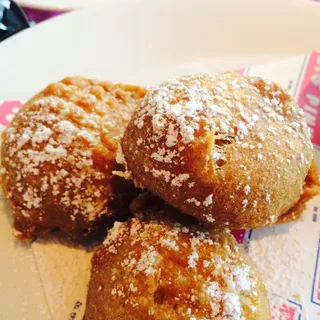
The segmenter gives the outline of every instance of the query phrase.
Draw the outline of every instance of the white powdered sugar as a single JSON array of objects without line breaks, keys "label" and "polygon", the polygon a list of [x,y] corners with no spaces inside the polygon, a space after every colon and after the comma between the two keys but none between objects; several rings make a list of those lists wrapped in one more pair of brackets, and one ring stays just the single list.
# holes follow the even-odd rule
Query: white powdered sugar
[{"label": "white powdered sugar", "polygon": [[171,184],[174,186],[181,187],[183,182],[189,179],[190,175],[186,173],[182,173],[184,174],[180,174],[173,179],[172,178]]},{"label": "white powdered sugar", "polygon": [[[129,118],[137,102],[130,93],[123,90],[121,99],[115,98],[120,90],[117,86],[106,89],[87,80],[75,78],[68,78],[68,84],[63,82],[52,84],[34,99],[27,103],[4,132],[4,151],[1,164],[6,168],[11,168],[17,173],[14,178],[15,185],[6,186],[19,193],[18,197],[24,201],[18,206],[25,207],[29,210],[37,209],[40,217],[46,212],[46,198],[51,198],[50,211],[54,210],[52,203],[59,207],[59,211],[66,210],[73,222],[78,214],[82,216],[85,220],[90,221],[94,220],[102,214],[110,214],[108,207],[109,181],[112,168],[108,168],[109,161],[115,153],[118,136],[124,132],[124,119]],[[96,88],[100,93],[98,98],[90,92]],[[114,105],[122,105],[118,112],[113,111]],[[77,81],[82,81],[87,87],[79,87]],[[8,177],[4,173],[3,177],[5,182]],[[103,152],[109,153],[107,158]],[[12,190],[7,190],[8,196]],[[113,106],[109,108],[110,101]],[[106,162],[103,166],[102,161]]]},{"label": "white powdered sugar", "polygon": [[282,314],[281,309],[283,304],[287,304],[289,299],[302,304],[302,315],[301,319],[310,319],[305,314],[307,301],[304,301],[305,297],[310,296],[312,280],[314,275],[314,263],[316,262],[315,249],[318,245],[319,235],[318,225],[310,219],[303,219],[297,222],[273,226],[264,228],[258,232],[254,231],[250,240],[248,247],[248,253],[255,263],[263,276],[266,285],[272,308],[272,316],[276,319],[285,319],[287,313]]},{"label": "white powdered sugar", "polygon": [[243,191],[247,196],[249,194],[251,189],[249,185],[246,185],[243,190]]},{"label": "white powdered sugar", "polygon": [[[303,164],[311,161],[312,154],[308,130],[298,106],[292,99],[288,92],[273,82],[258,77],[240,76],[234,73],[227,72],[218,74],[202,73],[174,78],[150,89],[134,116],[137,133],[137,145],[142,138],[146,154],[144,166],[148,166],[154,177],[168,184],[173,198],[179,197],[177,188],[197,187],[189,162],[196,162],[199,157],[199,166],[203,166],[203,176],[209,177],[208,182],[212,181],[213,191],[215,182],[225,178],[233,168],[233,161],[246,171],[253,170],[244,175],[242,170],[233,173],[241,181],[239,191],[234,196],[234,201],[247,211],[257,207],[258,203],[271,204],[271,196],[276,193],[271,189],[269,195],[256,191],[257,177],[263,175],[263,188],[267,187],[266,167],[271,163],[278,168],[274,178],[277,179],[278,175],[289,177],[289,172],[300,170]],[[194,195],[184,201],[210,210],[213,197],[206,195]],[[295,159],[285,159],[291,166],[283,166],[283,158],[292,152],[293,145],[282,142],[291,140],[293,135],[299,150],[307,150],[303,157],[297,155]],[[204,218],[209,222],[214,218],[208,215]],[[154,163],[154,169],[150,168],[150,163]],[[227,180],[226,187],[230,186]],[[185,177],[189,173],[191,177]],[[286,169],[288,174],[283,173]],[[202,183],[200,178],[198,184]]]},{"label": "white powdered sugar", "polygon": [[194,198],[190,198],[185,201],[188,203],[193,203],[197,206],[200,206],[201,204],[201,202]]},{"label": "white powdered sugar", "polygon": [[209,223],[213,223],[215,220],[212,215],[208,214],[205,214],[203,215],[207,222],[208,221]]},{"label": "white powdered sugar", "polygon": [[213,202],[213,194],[210,194],[210,195],[206,197],[205,201],[203,203],[204,206],[206,207],[210,206]]}]

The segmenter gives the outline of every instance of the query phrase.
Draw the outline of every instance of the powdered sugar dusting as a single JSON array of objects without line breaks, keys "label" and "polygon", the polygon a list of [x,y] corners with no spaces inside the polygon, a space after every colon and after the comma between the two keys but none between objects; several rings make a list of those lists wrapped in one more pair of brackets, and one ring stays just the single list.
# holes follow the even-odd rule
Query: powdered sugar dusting
[{"label": "powdered sugar dusting", "polygon": [[180,174],[173,179],[172,178],[171,184],[174,186],[180,187],[184,181],[189,180],[187,179],[191,176],[189,174],[185,173],[184,174]]},{"label": "powdered sugar dusting", "polygon": [[[103,286],[108,285],[110,296],[116,296],[119,302],[125,306],[125,313],[138,307],[141,313],[145,305],[149,306],[147,311],[149,315],[156,315],[158,299],[162,303],[167,297],[167,290],[170,290],[170,299],[174,299],[179,307],[179,313],[189,319],[216,319],[243,320],[254,315],[258,308],[256,295],[257,281],[255,271],[245,262],[234,242],[230,240],[230,235],[224,232],[213,235],[203,229],[194,226],[187,227],[175,222],[154,221],[144,222],[134,218],[131,222],[117,223],[104,242],[104,246],[99,249],[93,261],[99,261],[97,266],[93,266],[95,271],[91,277],[98,277]],[[166,307],[165,313],[166,317],[174,318],[176,310]],[[106,275],[103,264],[108,261],[113,266]],[[139,304],[141,297],[146,301],[143,305]],[[103,274],[99,275],[100,269]]]},{"label": "powdered sugar dusting", "polygon": [[[7,196],[11,199],[22,199],[20,203],[15,203],[16,211],[24,210],[24,218],[30,217],[35,222],[50,211],[67,212],[71,220],[75,221],[78,215],[81,219],[89,222],[97,219],[100,215],[109,214],[108,203],[110,195],[109,181],[112,175],[112,168],[107,165],[114,160],[119,138],[124,130],[124,124],[128,122],[131,114],[137,103],[143,96],[142,92],[135,97],[135,88],[129,89],[108,83],[97,82],[78,77],[73,77],[51,85],[21,109],[3,134],[3,141],[2,166],[8,170],[2,177]],[[119,111],[114,111],[115,107],[119,107]],[[120,93],[122,98],[117,98]]]},{"label": "powdered sugar dusting", "polygon": [[210,194],[210,195],[206,197],[205,201],[203,203],[204,206],[206,207],[210,206],[213,202],[213,194]]},{"label": "powdered sugar dusting", "polygon": [[[198,183],[209,184],[212,189],[219,193],[219,186],[232,187],[226,178],[234,168],[234,160],[241,170],[231,173],[237,177],[239,188],[232,198],[237,210],[248,211],[264,206],[270,206],[277,193],[271,190],[269,196],[263,192],[270,180],[291,176],[282,172],[286,170],[294,175],[301,171],[302,165],[310,164],[312,157],[312,148],[307,127],[298,106],[287,91],[275,83],[258,77],[240,76],[231,72],[216,74],[204,73],[173,78],[157,86],[152,87],[134,114],[134,119],[142,125],[131,129],[136,130],[138,140],[142,139],[146,154],[145,159],[137,156],[135,165],[146,165],[150,168],[150,162],[155,166],[148,171],[153,173],[152,188],[160,179],[162,184],[167,183],[172,203],[181,196],[180,192],[186,188],[195,190]],[[220,223],[219,219],[214,220],[212,198],[205,193],[199,194],[190,190],[191,195],[183,203],[189,203],[195,211],[197,206],[205,220]],[[193,169],[189,162],[195,162],[194,168],[199,165],[201,173],[192,174]],[[299,154],[294,158],[288,158],[288,154],[292,154],[292,148],[299,149]],[[270,163],[278,169],[273,171],[267,170]],[[180,181],[185,174],[191,174],[186,181]],[[295,140],[294,146],[282,142]],[[262,183],[261,189],[257,190],[256,185]],[[288,168],[283,165],[284,160],[289,164]],[[303,149],[304,156],[300,156]]]}]

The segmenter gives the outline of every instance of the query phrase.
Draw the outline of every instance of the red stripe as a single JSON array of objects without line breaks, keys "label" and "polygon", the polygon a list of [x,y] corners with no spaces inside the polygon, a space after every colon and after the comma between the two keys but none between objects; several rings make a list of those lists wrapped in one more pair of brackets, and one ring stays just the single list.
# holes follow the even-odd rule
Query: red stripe
[{"label": "red stripe", "polygon": [[306,115],[306,119],[311,131],[312,135],[312,142],[320,147],[320,52],[312,52],[309,57],[308,63],[306,64],[303,77],[301,81],[299,90],[297,96],[297,100],[300,107],[304,110]]}]

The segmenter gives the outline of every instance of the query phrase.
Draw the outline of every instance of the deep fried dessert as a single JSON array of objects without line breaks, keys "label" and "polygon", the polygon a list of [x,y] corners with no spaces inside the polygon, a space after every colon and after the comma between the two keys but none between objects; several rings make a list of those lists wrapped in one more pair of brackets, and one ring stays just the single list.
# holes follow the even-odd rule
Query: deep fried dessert
[{"label": "deep fried dessert", "polygon": [[149,319],[160,320],[171,319],[180,320],[184,319],[267,320],[271,319],[269,305],[265,287],[260,275],[243,249],[238,246],[231,234],[226,231],[209,232],[197,225],[183,224],[168,219],[158,220],[140,220],[136,218],[123,223],[117,222],[109,232],[103,244],[96,252],[92,260],[92,270],[85,315],[85,320],[140,320]]},{"label": "deep fried dessert", "polygon": [[28,239],[45,233],[57,227],[70,235],[81,238],[105,229],[113,220],[123,218],[128,209],[128,205],[136,193],[134,186],[118,177],[113,176],[112,171],[120,169],[114,159],[120,138],[131,116],[132,111],[145,95],[146,90],[140,87],[93,80],[80,77],[70,77],[49,86],[26,103],[3,133],[2,138],[1,160],[2,164],[1,175],[2,188],[10,203],[14,217],[14,232],[17,238]]},{"label": "deep fried dessert", "polygon": [[[190,214],[206,224],[217,227],[227,226],[234,229],[255,228],[275,223],[285,217],[292,219],[298,216],[305,201],[319,192],[319,180],[317,170],[310,169],[313,158],[312,146],[308,129],[301,110],[287,91],[275,83],[258,77],[242,76],[232,72],[213,75],[208,73],[180,77],[172,79],[152,88],[135,111],[122,139],[123,162],[127,168],[127,173],[134,181],[137,186],[144,187],[184,213]],[[308,179],[312,173],[312,180]]]}]

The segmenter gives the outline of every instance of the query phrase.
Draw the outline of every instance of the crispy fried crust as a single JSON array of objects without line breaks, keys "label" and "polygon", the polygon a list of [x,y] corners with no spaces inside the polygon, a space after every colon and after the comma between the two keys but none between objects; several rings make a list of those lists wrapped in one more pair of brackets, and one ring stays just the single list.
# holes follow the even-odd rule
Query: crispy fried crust
[{"label": "crispy fried crust", "polygon": [[309,171],[306,177],[305,182],[303,188],[303,192],[300,197],[299,201],[290,209],[289,208],[288,212],[278,218],[277,223],[285,223],[293,221],[298,220],[301,216],[306,207],[306,203],[312,198],[320,194],[320,184],[318,170],[315,160],[313,160]]},{"label": "crispy fried crust", "polygon": [[172,79],[151,89],[143,100],[140,107],[136,109],[122,139],[121,146],[128,172],[137,185],[143,186],[173,206],[209,225],[220,227],[227,226],[234,229],[255,228],[275,223],[281,216],[287,213],[298,201],[313,158],[309,132],[303,117],[303,113],[287,91],[275,83],[258,77],[240,76],[231,72],[216,75],[200,74]]},{"label": "crispy fried crust", "polygon": [[[184,319],[267,320],[271,319],[266,290],[261,277],[244,250],[237,245],[233,237],[226,231],[209,232],[195,224],[173,222],[169,217],[172,213],[167,214],[166,210],[173,210],[176,218],[180,213],[163,204],[161,200],[142,197],[133,205],[136,214],[141,210],[141,215],[148,218],[144,221],[137,218],[124,223],[118,223],[110,230],[104,243],[96,252],[92,260],[92,270],[85,315],[85,320],[142,320],[149,319],[160,320],[171,319],[180,320]],[[153,220],[157,215],[161,220]],[[145,216],[145,209],[149,213]]]},{"label": "crispy fried crust", "polygon": [[120,169],[115,160],[115,154],[120,136],[123,132],[133,110],[145,95],[146,89],[139,87],[92,80],[80,77],[71,77],[50,85],[25,104],[2,135],[1,163],[1,185],[13,209],[15,234],[20,239],[28,239],[58,228],[75,237],[85,237],[108,224],[117,217],[121,219],[126,212],[128,204],[136,192],[132,184],[112,175],[112,170]]}]

